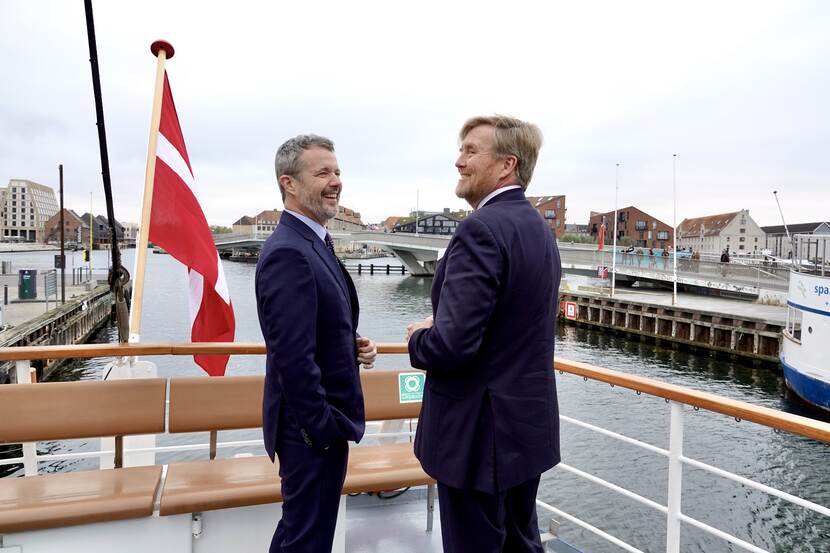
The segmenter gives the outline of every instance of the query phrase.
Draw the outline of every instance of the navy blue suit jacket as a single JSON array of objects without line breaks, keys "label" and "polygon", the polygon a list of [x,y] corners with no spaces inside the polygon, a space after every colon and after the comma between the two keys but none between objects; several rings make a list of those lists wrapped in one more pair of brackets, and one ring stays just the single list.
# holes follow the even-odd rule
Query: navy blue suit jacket
[{"label": "navy blue suit jacket", "polygon": [[358,299],[351,278],[317,235],[304,223],[289,213],[283,212],[280,222],[263,247],[256,271],[256,292],[258,313],[267,351],[266,373],[263,406],[263,427],[265,448],[273,461],[278,430],[299,433],[310,447],[322,450],[338,440],[361,440],[365,427],[364,406],[357,359],[356,334],[359,311]]},{"label": "navy blue suit jacket", "polygon": [[440,482],[459,489],[475,489],[490,493],[505,490],[541,474],[560,461],[558,408],[553,366],[555,332],[561,265],[557,245],[550,229],[519,188],[501,193],[461,222],[437,266],[432,289],[434,327],[414,332],[409,342],[411,366],[428,371],[414,449],[425,471]]}]

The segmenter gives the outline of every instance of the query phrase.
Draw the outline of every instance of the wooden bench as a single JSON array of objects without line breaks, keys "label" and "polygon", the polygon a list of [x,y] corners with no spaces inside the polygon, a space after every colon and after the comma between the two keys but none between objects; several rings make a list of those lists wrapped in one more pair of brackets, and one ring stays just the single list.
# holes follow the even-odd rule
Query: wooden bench
[{"label": "wooden bench", "polygon": [[[264,377],[251,377],[226,377],[222,379],[175,378],[170,381],[169,433],[209,432],[211,445],[208,460],[173,463],[168,466],[159,511],[162,516],[276,502],[282,500],[277,467],[266,456],[215,460],[218,431],[261,427],[261,409]],[[351,448],[343,493],[376,492],[435,483],[423,470],[414,455],[411,442],[355,447]],[[365,371],[361,373],[367,421],[418,418],[421,403],[399,403],[398,395],[398,371]]]},{"label": "wooden bench", "polygon": [[[169,379],[169,433],[210,432],[211,445],[207,460],[169,463],[164,477],[162,465],[47,474],[21,478],[0,478],[0,535],[91,523],[149,517],[156,512],[162,516],[191,513],[280,502],[281,496],[277,467],[265,456],[216,459],[217,431],[261,427],[262,376]],[[0,444],[83,438],[115,437],[115,467],[122,466],[124,436],[165,433],[166,379],[139,379],[103,382],[93,381],[0,386],[0,419],[13,423],[0,426]],[[424,473],[415,457],[410,442],[352,447],[343,493],[386,491],[410,486],[429,485],[428,524],[431,528],[433,480]],[[361,373],[368,421],[418,418],[421,404],[398,402],[398,371],[368,371]]]},{"label": "wooden bench", "polygon": [[[162,379],[143,379],[130,381],[53,383],[0,386],[0,443],[14,443],[83,438],[116,437],[115,463],[120,467],[123,456],[123,436],[162,433],[165,428],[166,381]],[[44,474],[21,478],[5,478],[0,481],[0,534],[88,523],[151,516],[154,509],[154,497],[161,479],[161,465],[80,472]]]}]

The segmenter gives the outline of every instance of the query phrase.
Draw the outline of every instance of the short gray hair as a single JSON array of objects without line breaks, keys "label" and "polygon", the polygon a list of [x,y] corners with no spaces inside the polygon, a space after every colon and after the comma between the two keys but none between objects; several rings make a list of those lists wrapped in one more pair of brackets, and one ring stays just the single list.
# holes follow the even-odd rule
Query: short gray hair
[{"label": "short gray hair", "polygon": [[517,176],[522,189],[526,190],[531,180],[543,139],[542,133],[536,125],[508,116],[496,114],[492,116],[479,116],[468,119],[464,124],[459,134],[459,138],[462,142],[467,134],[475,128],[481,125],[492,126],[495,131],[495,155],[500,159],[511,155],[517,157]]},{"label": "short gray hair", "polygon": [[334,144],[332,140],[324,137],[312,134],[305,134],[299,135],[286,141],[278,148],[275,158],[275,171],[283,201],[285,200],[285,192],[282,185],[279,181],[280,175],[287,175],[295,177],[302,171],[303,167],[300,159],[303,151],[311,149],[313,147],[318,147],[334,153]]}]

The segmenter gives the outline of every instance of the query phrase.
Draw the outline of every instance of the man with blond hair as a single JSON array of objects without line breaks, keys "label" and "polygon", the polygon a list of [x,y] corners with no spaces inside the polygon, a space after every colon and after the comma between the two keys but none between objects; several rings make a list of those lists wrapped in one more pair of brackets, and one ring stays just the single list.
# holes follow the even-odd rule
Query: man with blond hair
[{"label": "man with blond hair", "polygon": [[442,536],[445,553],[543,552],[534,503],[541,474],[560,461],[558,410],[552,362],[561,265],[554,235],[523,194],[531,179],[543,137],[537,126],[507,116],[475,117],[466,122],[460,132],[460,154],[455,164],[460,175],[455,192],[472,206],[474,212],[459,225],[436,269],[432,290],[433,316],[408,326],[408,347],[412,366],[427,371],[427,378],[414,449],[425,471],[438,481]]}]

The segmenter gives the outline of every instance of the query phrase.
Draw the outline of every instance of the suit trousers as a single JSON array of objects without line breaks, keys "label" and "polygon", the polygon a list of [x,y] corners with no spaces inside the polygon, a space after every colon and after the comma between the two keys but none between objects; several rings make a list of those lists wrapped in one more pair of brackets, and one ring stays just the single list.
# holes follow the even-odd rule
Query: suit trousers
[{"label": "suit trousers", "polygon": [[521,484],[495,494],[490,494],[476,490],[464,490],[450,487],[438,482],[439,505],[444,553],[543,553],[537,519],[535,499],[540,479],[538,476]]},{"label": "suit trousers", "polygon": [[332,547],[339,505],[347,468],[349,446],[347,440],[338,440],[325,451],[318,451],[304,443],[298,430],[290,426],[284,431],[280,430],[276,445],[283,498],[282,515],[271,542],[270,553],[329,553]]}]

